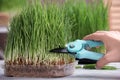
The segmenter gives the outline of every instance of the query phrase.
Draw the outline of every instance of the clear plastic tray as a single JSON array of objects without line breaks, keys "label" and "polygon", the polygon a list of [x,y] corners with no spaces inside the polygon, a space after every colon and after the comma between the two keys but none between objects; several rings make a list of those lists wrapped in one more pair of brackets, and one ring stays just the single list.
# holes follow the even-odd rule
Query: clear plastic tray
[{"label": "clear plastic tray", "polygon": [[40,66],[36,65],[9,65],[5,64],[5,74],[6,76],[17,77],[60,77],[67,76],[73,74],[75,67],[75,63],[69,63],[71,64],[57,65],[44,65]]}]

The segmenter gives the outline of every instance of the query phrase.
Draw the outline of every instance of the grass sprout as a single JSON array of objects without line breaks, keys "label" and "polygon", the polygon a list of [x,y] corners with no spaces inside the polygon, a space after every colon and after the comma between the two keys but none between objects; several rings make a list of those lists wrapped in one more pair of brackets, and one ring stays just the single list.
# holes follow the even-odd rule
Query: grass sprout
[{"label": "grass sprout", "polygon": [[5,54],[6,61],[8,61],[11,65],[11,63],[20,64],[66,64],[74,61],[74,57],[67,54],[61,54],[55,53],[57,54],[49,53],[49,50],[60,46],[63,47],[69,41],[70,41],[69,35],[71,35],[71,31],[70,33],[71,28],[71,24],[67,21],[65,17],[65,13],[63,7],[60,7],[55,4],[44,5],[38,4],[36,2],[36,4],[28,6],[27,8],[23,10],[20,14],[15,16],[12,21],[10,27],[6,49]]},{"label": "grass sprout", "polygon": [[74,57],[68,54],[49,53],[49,50],[60,46],[60,47],[64,47],[66,43],[67,43],[76,39],[82,39],[85,35],[89,34],[98,30],[106,30],[108,26],[107,17],[107,7],[104,7],[103,2],[91,4],[87,4],[83,1],[75,0],[77,1],[71,0],[66,0],[66,2],[60,5],[53,3],[45,5],[36,2],[32,5],[28,5],[27,8],[23,9],[20,14],[16,15],[12,20],[10,26],[5,53],[5,61],[9,64],[20,64],[18,65],[24,64],[35,65],[33,64],[41,65],[45,64],[46,65],[55,65],[66,64],[70,63],[74,61]]},{"label": "grass sprout", "polygon": [[[108,30],[109,26],[108,28],[109,24],[108,26],[108,6],[104,6],[103,0],[93,0],[93,2],[91,3],[86,3],[85,0],[75,0],[77,1],[71,0],[67,0],[65,4],[65,9],[67,10],[65,10],[67,14],[68,19],[69,17],[70,22],[72,25],[71,31],[72,33],[72,40],[81,39],[83,39],[83,37],[89,34],[93,33],[97,31],[106,30]],[[104,48],[103,46],[98,49],[93,49],[93,50],[102,52],[103,54],[104,52]]]}]

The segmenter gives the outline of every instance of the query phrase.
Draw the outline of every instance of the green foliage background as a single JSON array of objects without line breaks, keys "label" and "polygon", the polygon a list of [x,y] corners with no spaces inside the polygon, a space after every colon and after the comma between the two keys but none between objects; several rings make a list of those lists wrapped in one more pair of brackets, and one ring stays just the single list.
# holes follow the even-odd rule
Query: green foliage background
[{"label": "green foliage background", "polygon": [[16,9],[20,8],[19,9],[23,7],[27,4],[27,0],[0,0],[0,11],[7,11]]}]

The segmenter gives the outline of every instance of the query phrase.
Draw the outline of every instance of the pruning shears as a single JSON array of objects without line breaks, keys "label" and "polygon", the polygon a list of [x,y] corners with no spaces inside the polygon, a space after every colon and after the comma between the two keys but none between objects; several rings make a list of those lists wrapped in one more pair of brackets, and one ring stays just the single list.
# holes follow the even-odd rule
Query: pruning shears
[{"label": "pruning shears", "polygon": [[104,54],[96,52],[95,52],[88,50],[94,47],[102,46],[103,44],[104,43],[100,41],[86,40],[79,40],[79,39],[72,42],[69,42],[68,45],[67,43],[65,48],[58,47],[60,48],[55,48],[50,50],[50,52],[57,53],[62,53],[69,54],[74,56],[76,60],[80,60],[78,62],[78,64],[95,64],[98,60],[104,56]]}]

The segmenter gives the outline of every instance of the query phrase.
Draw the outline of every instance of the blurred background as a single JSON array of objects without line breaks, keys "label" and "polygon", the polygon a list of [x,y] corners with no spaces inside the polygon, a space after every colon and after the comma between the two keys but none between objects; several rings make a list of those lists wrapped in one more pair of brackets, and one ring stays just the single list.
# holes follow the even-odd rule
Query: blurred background
[{"label": "blurred background", "polygon": [[[3,59],[3,54],[5,47],[8,30],[7,29],[9,28],[9,24],[13,16],[15,16],[21,9],[27,5],[28,5],[32,4],[34,0],[0,0],[0,59]],[[105,5],[108,3],[109,11],[109,18],[108,16],[109,24],[109,30],[120,30],[120,0],[103,0]],[[47,2],[51,1],[59,3],[63,3],[64,1],[65,0],[41,0],[42,3],[46,2],[47,1]],[[86,2],[91,2],[95,0],[93,0],[86,0]]]},{"label": "blurred background", "polygon": [[109,14],[110,14],[110,20],[109,18],[110,22],[110,30],[120,30],[120,0],[111,0],[111,6]]}]

